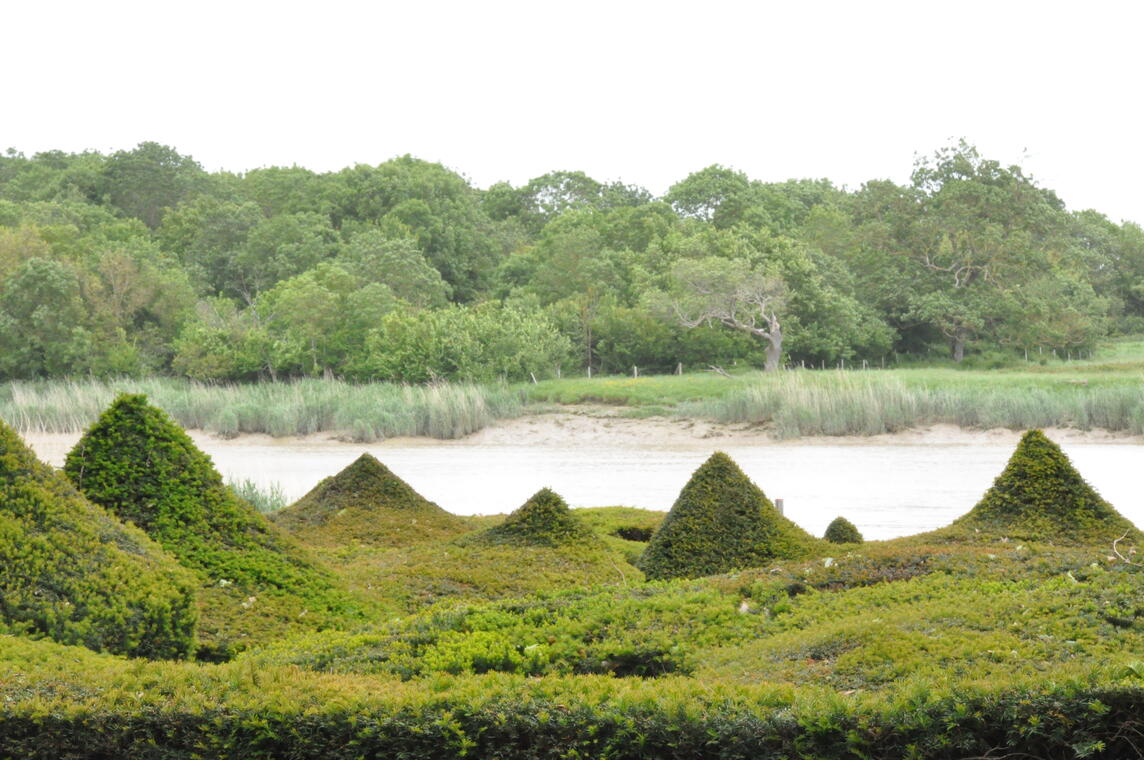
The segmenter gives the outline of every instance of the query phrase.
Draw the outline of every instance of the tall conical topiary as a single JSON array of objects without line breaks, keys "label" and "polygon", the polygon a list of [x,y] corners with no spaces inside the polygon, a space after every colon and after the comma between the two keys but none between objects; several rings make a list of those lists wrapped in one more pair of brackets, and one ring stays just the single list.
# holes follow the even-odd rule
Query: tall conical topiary
[{"label": "tall conical topiary", "polygon": [[125,655],[158,658],[181,658],[193,653],[197,613],[194,577],[140,530],[127,526],[84,498],[61,473],[39,462],[15,432],[0,421],[0,628],[9,632],[48,637],[60,643],[84,645],[92,649]]},{"label": "tall conical topiary", "polygon": [[952,531],[973,529],[974,535],[999,535],[1022,539],[1071,544],[1099,543],[1107,544],[1126,533],[1138,541],[1140,532],[1086,483],[1060,448],[1039,430],[1029,430],[1023,436],[1006,466],[980,501],[969,513],[955,521]]},{"label": "tall conical topiary", "polygon": [[508,544],[520,546],[561,546],[579,543],[597,543],[598,539],[570,510],[563,498],[548,488],[542,488],[508,516],[504,522],[489,529],[476,537],[481,542],[495,544]]},{"label": "tall conical topiary", "polygon": [[781,515],[765,495],[725,453],[715,452],[693,475],[684,487],[669,513],[651,539],[639,564],[649,579],[705,576],[742,568],[759,566],[776,559],[796,559],[807,555],[817,541],[792,522]]},{"label": "tall conical topiary", "polygon": [[850,543],[860,543],[864,540],[862,535],[855,525],[843,517],[839,516],[828,525],[823,537],[828,542],[837,544]]},{"label": "tall conical topiary", "polygon": [[304,551],[227,488],[208,457],[196,447],[188,435],[162,411],[148,404],[143,395],[122,395],[107,409],[68,455],[64,472],[87,497],[116,515],[139,526],[201,578],[204,609],[199,633],[220,658],[254,640],[293,628],[313,629],[352,612],[353,607],[330,573],[316,566]]},{"label": "tall conical topiary", "polygon": [[272,515],[270,519],[306,543],[317,546],[339,546],[354,542],[387,546],[403,545],[416,541],[445,538],[465,531],[469,528],[465,521],[427,500],[370,454],[366,453],[335,475],[324,479],[296,503]]}]

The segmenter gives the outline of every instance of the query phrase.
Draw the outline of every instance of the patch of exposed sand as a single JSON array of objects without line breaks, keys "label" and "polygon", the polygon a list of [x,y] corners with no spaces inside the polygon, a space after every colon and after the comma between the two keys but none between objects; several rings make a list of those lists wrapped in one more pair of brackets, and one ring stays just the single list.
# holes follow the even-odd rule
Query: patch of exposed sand
[{"label": "patch of exposed sand", "polygon": [[[701,443],[713,448],[774,445],[975,445],[1015,445],[1023,432],[1005,429],[977,430],[942,424],[871,436],[818,436],[795,439],[777,439],[763,427],[747,424],[728,424],[696,419],[656,417],[638,419],[618,416],[614,408],[583,407],[571,412],[564,411],[529,415],[500,421],[462,439],[443,441],[421,437],[388,439],[385,444],[398,446],[441,445],[477,446],[481,445],[570,446],[591,447],[601,445],[637,448],[689,448]],[[245,434],[228,440],[200,430],[187,431],[198,446],[218,452],[255,445],[273,448],[324,447],[336,440],[336,434],[330,433],[275,438],[264,434]],[[33,433],[22,434],[39,457],[50,464],[61,466],[67,454],[79,439],[80,433]],[[1099,430],[1085,431],[1067,428],[1049,428],[1044,432],[1057,443],[1118,444],[1144,444],[1144,437]]]}]

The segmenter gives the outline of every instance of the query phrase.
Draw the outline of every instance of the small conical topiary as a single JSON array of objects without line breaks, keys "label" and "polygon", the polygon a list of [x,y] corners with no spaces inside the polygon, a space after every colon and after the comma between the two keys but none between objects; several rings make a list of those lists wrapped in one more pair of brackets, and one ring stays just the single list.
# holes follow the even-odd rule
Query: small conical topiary
[{"label": "small conical topiary", "polygon": [[829,542],[837,544],[852,543],[860,543],[864,540],[862,535],[854,524],[840,516],[832,521],[827,528],[824,535],[824,539]]},{"label": "small conical topiary", "polygon": [[776,559],[795,559],[808,555],[816,540],[792,522],[781,515],[765,495],[725,453],[715,452],[692,476],[649,543],[639,564],[649,579],[705,576],[743,568],[759,566]]},{"label": "small conical topiary", "polygon": [[273,514],[270,519],[305,543],[317,546],[339,546],[354,542],[386,546],[395,546],[422,540],[441,539],[469,529],[465,521],[427,500],[370,454],[364,452],[359,458],[335,475],[324,479],[296,503]]},{"label": "small conical topiary", "polygon": [[0,631],[48,637],[63,644],[77,644],[109,653],[156,658],[182,658],[193,653],[197,615],[194,577],[140,530],[124,524],[83,497],[61,473],[41,463],[13,430],[0,422]]},{"label": "small conical topiary", "polygon": [[1060,448],[1039,430],[1031,430],[1025,433],[1003,471],[975,507],[946,530],[972,529],[973,533],[1067,544],[1108,543],[1127,533],[1134,540],[1139,540],[1140,532],[1086,483]]},{"label": "small conical topiary", "polygon": [[569,509],[563,498],[548,488],[542,488],[508,516],[504,522],[491,528],[477,536],[477,540],[484,543],[524,546],[547,546],[552,547],[580,543],[595,543],[599,540]]},{"label": "small conical topiary", "polygon": [[352,613],[353,607],[331,574],[314,563],[299,546],[225,486],[208,456],[161,409],[148,405],[143,395],[122,395],[106,410],[69,453],[64,470],[69,478],[90,500],[141,528],[201,578],[204,609],[199,629],[211,657],[224,657],[254,640],[296,628],[313,629]]}]

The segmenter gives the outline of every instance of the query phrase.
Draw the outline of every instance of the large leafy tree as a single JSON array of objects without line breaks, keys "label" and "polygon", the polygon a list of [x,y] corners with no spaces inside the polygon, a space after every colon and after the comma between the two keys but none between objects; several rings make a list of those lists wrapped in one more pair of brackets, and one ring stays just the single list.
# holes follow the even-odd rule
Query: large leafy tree
[{"label": "large leafy tree", "polygon": [[53,259],[31,258],[24,262],[5,283],[0,298],[0,376],[13,377],[61,376],[85,370],[91,351],[91,336],[86,324],[86,315],[76,271],[64,263]]},{"label": "large leafy tree", "polygon": [[157,229],[165,213],[204,185],[205,173],[201,166],[189,156],[182,156],[173,148],[153,142],[145,142],[130,151],[118,151],[108,158],[102,173],[102,186],[109,202],[126,214],[140,219],[151,229]]},{"label": "large leafy tree", "polygon": [[[1050,191],[1042,189],[1017,166],[1006,167],[980,156],[974,147],[962,142],[917,161],[910,188],[875,187],[874,216],[865,228],[876,246],[883,245],[893,253],[877,265],[897,271],[895,275],[879,274],[887,298],[896,290],[900,318],[928,326],[944,337],[955,362],[963,360],[967,346],[976,339],[999,341],[1008,321],[1015,317],[1026,321],[1023,340],[1048,341],[1060,334],[1053,321],[1064,317],[1064,308],[1054,310],[1048,301],[1031,308],[1029,283],[1050,277],[1068,281],[1079,264],[1061,201]],[[1089,308],[1099,308],[1099,303],[1089,300]],[[1048,293],[1054,289],[1042,287],[1039,292]]]}]

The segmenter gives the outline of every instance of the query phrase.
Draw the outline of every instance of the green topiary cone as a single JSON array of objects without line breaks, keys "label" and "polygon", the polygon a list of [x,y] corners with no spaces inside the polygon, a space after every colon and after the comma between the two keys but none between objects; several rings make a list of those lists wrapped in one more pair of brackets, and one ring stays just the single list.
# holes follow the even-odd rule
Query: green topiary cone
[{"label": "green topiary cone", "polygon": [[302,549],[224,485],[212,462],[163,411],[147,404],[143,395],[121,395],[85,434],[66,458],[65,473],[88,498],[125,520],[135,523],[201,578],[204,608],[199,632],[221,658],[253,641],[294,628],[311,629],[354,613],[354,608],[329,572],[317,566]]},{"label": "green topiary cone", "polygon": [[559,546],[578,543],[597,543],[598,539],[571,511],[560,495],[544,487],[508,516],[503,523],[493,527],[478,536],[478,540],[488,543],[524,546]]},{"label": "green topiary cone", "polygon": [[763,493],[725,453],[715,452],[693,475],[684,487],[669,513],[651,539],[639,563],[649,579],[705,576],[742,568],[759,566],[776,559],[793,559],[807,556],[816,540],[779,513]]},{"label": "green topiary cone", "polygon": [[80,644],[99,651],[155,658],[181,658],[193,653],[197,615],[194,577],[140,530],[125,525],[83,497],[61,473],[41,463],[13,430],[0,422],[0,626],[12,632],[44,636],[65,644]]},{"label": "green topiary cone", "polygon": [[1134,540],[1139,540],[1140,532],[1086,483],[1060,448],[1039,430],[1031,430],[1025,433],[1003,471],[980,501],[969,513],[955,521],[953,527],[982,534],[1066,544],[1108,543],[1126,533]]},{"label": "green topiary cone", "polygon": [[359,458],[335,475],[324,479],[296,503],[271,515],[271,519],[304,542],[316,546],[336,546],[356,542],[375,545],[396,546],[422,540],[443,538],[466,531],[468,527],[465,521],[427,500],[370,454],[364,452]]}]

